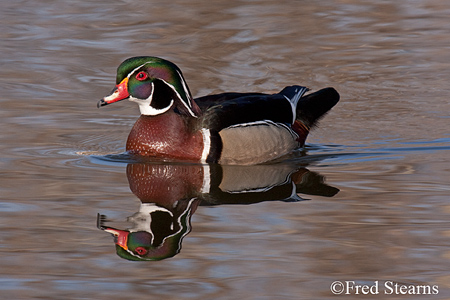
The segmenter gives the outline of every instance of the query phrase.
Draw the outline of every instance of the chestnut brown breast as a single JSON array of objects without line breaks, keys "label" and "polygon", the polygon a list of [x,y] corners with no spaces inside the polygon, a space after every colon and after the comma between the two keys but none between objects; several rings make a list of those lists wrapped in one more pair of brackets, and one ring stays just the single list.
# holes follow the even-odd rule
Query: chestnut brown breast
[{"label": "chestnut brown breast", "polygon": [[201,157],[203,148],[203,140],[201,132],[191,132],[188,127],[187,121],[183,119],[180,115],[172,111],[156,116],[151,116],[141,115],[134,125],[128,137],[126,149],[129,153],[172,160],[180,160],[199,161]]}]

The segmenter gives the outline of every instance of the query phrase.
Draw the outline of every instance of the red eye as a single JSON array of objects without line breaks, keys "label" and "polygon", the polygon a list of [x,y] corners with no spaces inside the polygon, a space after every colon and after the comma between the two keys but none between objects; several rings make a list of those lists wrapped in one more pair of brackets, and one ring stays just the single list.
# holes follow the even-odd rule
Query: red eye
[{"label": "red eye", "polygon": [[138,247],[134,250],[140,255],[144,255],[147,254],[148,250],[143,247]]},{"label": "red eye", "polygon": [[139,72],[136,76],[136,79],[142,81],[146,79],[147,79],[148,75],[143,71]]}]

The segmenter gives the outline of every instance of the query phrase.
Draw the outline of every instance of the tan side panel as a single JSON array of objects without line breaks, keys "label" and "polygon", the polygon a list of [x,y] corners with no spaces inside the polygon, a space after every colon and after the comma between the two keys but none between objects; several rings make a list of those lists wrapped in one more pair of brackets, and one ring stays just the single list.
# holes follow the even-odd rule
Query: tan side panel
[{"label": "tan side panel", "polygon": [[279,185],[285,182],[294,170],[292,166],[281,164],[277,165],[269,165],[247,166],[222,166],[222,180],[219,187],[222,191],[231,193],[236,192],[263,190],[273,186]]},{"label": "tan side panel", "polygon": [[225,128],[219,132],[223,142],[223,146],[221,158],[219,162],[222,164],[256,164],[272,160],[286,154],[299,147],[299,144],[288,128],[274,124],[265,125],[260,124]]}]

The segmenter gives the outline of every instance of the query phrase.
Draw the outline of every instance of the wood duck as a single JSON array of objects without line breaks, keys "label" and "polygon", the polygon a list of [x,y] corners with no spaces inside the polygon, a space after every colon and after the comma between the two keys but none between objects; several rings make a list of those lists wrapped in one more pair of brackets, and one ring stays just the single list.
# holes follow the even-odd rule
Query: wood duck
[{"label": "wood duck", "polygon": [[139,105],[141,115],[134,125],[128,137],[126,149],[130,154],[162,159],[168,161],[189,161],[193,162],[246,165],[263,163],[283,156],[303,146],[310,130],[339,100],[339,95],[334,88],[326,88],[307,95],[303,95],[310,89],[297,85],[285,87],[281,92],[274,94],[250,93],[225,93],[201,97],[194,100],[180,69],[172,62],[156,57],[142,56],[127,59],[117,69],[116,85],[111,94],[98,102],[98,107],[127,99]]},{"label": "wood duck", "polygon": [[[139,198],[141,204],[138,212],[127,218],[127,222],[133,225],[125,230],[106,225],[108,221],[104,215],[97,215],[97,228],[113,235],[117,254],[122,258],[135,261],[147,261],[160,260],[175,256],[180,252],[183,239],[191,230],[191,218],[198,206],[237,205],[248,205],[268,201],[298,202],[304,200],[298,193],[328,197],[333,197],[340,190],[324,183],[324,177],[303,167],[287,164],[266,164],[246,166],[234,166],[215,164],[187,164],[157,163],[153,162],[148,164],[139,163],[128,164],[126,170],[130,189],[135,196]],[[252,207],[245,208],[250,211]]]}]

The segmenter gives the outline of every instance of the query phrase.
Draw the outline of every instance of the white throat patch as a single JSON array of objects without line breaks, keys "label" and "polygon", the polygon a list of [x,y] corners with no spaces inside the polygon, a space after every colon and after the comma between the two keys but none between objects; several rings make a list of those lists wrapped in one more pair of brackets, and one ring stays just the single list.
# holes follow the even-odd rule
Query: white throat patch
[{"label": "white throat patch", "polygon": [[142,115],[146,115],[155,116],[164,113],[170,109],[174,103],[174,101],[172,98],[170,103],[167,107],[160,109],[156,109],[150,105],[152,101],[154,90],[154,85],[152,81],[152,92],[148,98],[146,99],[139,99],[132,96],[129,97],[129,101],[136,102],[139,106],[140,112]]}]

